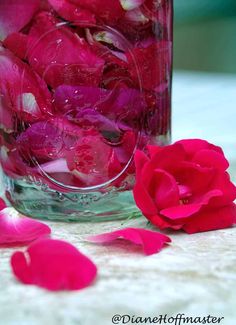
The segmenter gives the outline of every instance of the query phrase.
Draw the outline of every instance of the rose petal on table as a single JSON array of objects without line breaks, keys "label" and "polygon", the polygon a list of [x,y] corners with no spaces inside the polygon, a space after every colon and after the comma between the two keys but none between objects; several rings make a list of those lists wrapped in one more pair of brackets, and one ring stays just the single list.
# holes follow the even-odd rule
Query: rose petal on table
[{"label": "rose petal on table", "polygon": [[207,209],[197,214],[190,219],[186,221],[185,225],[181,228],[185,231],[190,234],[201,232],[216,230],[228,228],[233,226],[236,222],[236,205],[234,204],[230,204],[230,205],[222,207],[218,207],[215,209]]},{"label": "rose petal on table", "polygon": [[156,232],[139,228],[127,228],[109,233],[98,234],[100,235],[90,236],[86,238],[90,242],[101,244],[109,243],[115,240],[120,238],[131,242],[132,243],[142,246],[145,254],[150,255],[157,253],[162,249],[165,244],[171,242],[171,239],[167,236],[163,234]]},{"label": "rose petal on table", "polygon": [[17,211],[11,207],[7,207],[0,211],[0,245],[23,244],[30,242],[41,237],[50,235],[51,229],[45,224],[40,222],[24,216]]},{"label": "rose petal on table", "polygon": [[20,282],[30,285],[35,285],[51,291],[72,290],[78,290],[90,286],[94,280],[97,274],[97,269],[94,263],[89,258],[84,255],[75,247],[69,243],[60,240],[44,239],[43,240],[39,240],[31,244],[28,248],[26,252],[16,252],[12,255],[11,262],[13,273]]},{"label": "rose petal on table", "polygon": [[28,24],[39,7],[40,0],[1,0],[0,5],[0,40],[4,40],[7,36],[14,32],[20,31],[24,26]]}]

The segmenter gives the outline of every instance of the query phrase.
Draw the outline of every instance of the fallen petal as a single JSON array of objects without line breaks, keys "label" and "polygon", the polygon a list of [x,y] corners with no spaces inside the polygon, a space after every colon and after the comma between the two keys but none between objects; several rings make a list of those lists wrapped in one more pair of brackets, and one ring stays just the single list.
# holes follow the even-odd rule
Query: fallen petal
[{"label": "fallen petal", "polygon": [[131,242],[137,245],[142,245],[145,255],[151,255],[159,252],[163,247],[167,243],[171,242],[171,239],[167,236],[163,234],[156,232],[139,228],[128,228],[108,233],[106,233],[88,237],[87,240],[94,243],[98,243],[102,244],[111,242],[119,238],[121,238]]},{"label": "fallen petal", "polygon": [[52,291],[71,290],[77,290],[82,289],[91,285],[95,278],[97,273],[97,269],[94,263],[87,257],[80,252],[77,248],[66,242],[58,240],[44,239],[35,242],[30,245],[25,253],[21,252],[16,252],[12,255],[11,262],[13,273],[19,281],[25,284],[38,286]]},{"label": "fallen petal", "polygon": [[17,211],[13,208],[7,207],[0,211],[0,245],[19,244],[28,243],[41,237],[50,235],[51,229],[46,225],[38,221],[29,218],[22,215]]}]

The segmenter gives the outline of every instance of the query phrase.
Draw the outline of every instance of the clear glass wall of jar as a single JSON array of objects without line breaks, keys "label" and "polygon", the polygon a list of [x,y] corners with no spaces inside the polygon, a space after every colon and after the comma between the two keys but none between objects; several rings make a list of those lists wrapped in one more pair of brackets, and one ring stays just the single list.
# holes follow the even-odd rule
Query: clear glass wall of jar
[{"label": "clear glass wall of jar", "polygon": [[57,1],[41,2],[24,26],[1,36],[0,51],[0,110],[1,162],[6,196],[14,207],[25,214],[37,218],[46,218],[54,220],[92,221],[124,218],[138,213],[132,198],[132,187],[135,181],[135,169],[133,159],[135,149],[144,150],[147,144],[166,145],[170,139],[172,56],[172,31],[173,9],[172,0],[87,0],[82,2],[78,0],[63,0],[60,8]]}]

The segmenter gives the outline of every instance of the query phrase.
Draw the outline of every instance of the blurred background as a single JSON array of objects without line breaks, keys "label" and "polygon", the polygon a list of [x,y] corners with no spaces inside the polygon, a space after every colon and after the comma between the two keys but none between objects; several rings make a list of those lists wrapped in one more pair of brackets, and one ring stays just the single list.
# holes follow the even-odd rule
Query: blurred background
[{"label": "blurred background", "polygon": [[229,73],[236,73],[236,0],[174,0],[175,18],[174,37],[175,41],[174,50],[174,65],[175,69],[222,72]]},{"label": "blurred background", "polygon": [[174,74],[172,128],[172,140],[175,141],[184,138],[203,138],[222,147],[231,164],[230,171],[233,180],[236,184],[236,129],[235,125],[236,117],[236,0],[173,0],[175,13],[174,26]]}]

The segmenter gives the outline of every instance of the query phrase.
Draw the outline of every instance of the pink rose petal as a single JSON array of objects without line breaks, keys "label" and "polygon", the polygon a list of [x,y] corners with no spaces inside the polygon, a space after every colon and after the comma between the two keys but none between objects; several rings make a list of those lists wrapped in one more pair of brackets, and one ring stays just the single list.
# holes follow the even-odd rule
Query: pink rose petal
[{"label": "pink rose petal", "polygon": [[1,197],[0,199],[0,211],[7,207],[6,203],[5,202]]},{"label": "pink rose petal", "polygon": [[35,17],[34,21],[29,33],[28,52],[28,59],[31,66],[46,82],[49,85],[53,88],[63,84],[68,85],[83,85],[96,86],[99,84],[102,74],[105,62],[93,52],[89,44],[83,39],[73,32],[73,30],[54,17],[50,12],[43,12]]},{"label": "pink rose petal", "polygon": [[154,202],[154,201],[150,195],[147,190],[140,181],[137,181],[134,187],[133,192],[134,198],[137,205],[144,215],[148,218],[149,216],[156,215],[158,212],[157,208]]},{"label": "pink rose petal", "polygon": [[189,157],[190,158],[194,157],[196,153],[202,150],[207,150],[207,149],[216,151],[224,156],[223,150],[218,146],[214,145],[210,143],[205,140],[199,139],[186,139],[175,142],[178,144],[181,144]]},{"label": "pink rose petal", "polygon": [[[160,41],[152,44],[146,48],[135,48],[131,51],[127,53],[127,57],[129,65],[128,69],[133,79],[136,83],[137,87],[139,87],[141,81],[143,87],[148,90],[154,90],[161,85],[167,83],[167,76],[169,72],[170,66],[170,59],[169,55],[170,51],[171,43],[166,41]],[[153,64],[153,58],[156,58],[155,64]]]},{"label": "pink rose petal", "polygon": [[223,195],[222,191],[218,190],[213,190],[211,191],[203,194],[201,198],[195,198],[194,203],[186,204],[181,204],[177,206],[173,206],[162,210],[159,213],[170,219],[174,220],[187,218],[192,215],[200,211],[203,207],[208,205],[212,198],[216,198],[221,196]]},{"label": "pink rose petal", "polygon": [[58,240],[45,239],[34,242],[30,245],[25,253],[21,252],[16,252],[12,255],[11,262],[13,273],[19,281],[25,284],[38,286],[52,291],[69,290],[79,290],[91,285],[95,278],[97,273],[97,269],[94,263],[87,257],[80,252],[77,248],[66,242]]},{"label": "pink rose petal", "polygon": [[177,230],[182,229],[189,233],[224,228],[232,226],[236,222],[235,214],[235,207],[233,203],[236,198],[236,187],[231,181],[228,173],[225,171],[229,165],[221,148],[200,139],[181,140],[169,146],[161,147],[148,146],[149,157],[148,162],[144,155],[137,152],[135,157],[136,167],[136,184],[133,191],[135,201],[137,205],[148,220],[162,229],[168,228]]},{"label": "pink rose petal", "polygon": [[69,0],[82,8],[84,8],[94,13],[98,17],[102,19],[106,22],[109,22],[114,24],[114,21],[117,21],[125,12],[122,7],[120,3],[120,0]]},{"label": "pink rose petal", "polygon": [[51,110],[51,95],[44,81],[37,76],[29,67],[29,66],[20,60],[9,51],[0,45],[0,73],[1,77],[0,84],[0,92],[5,103],[5,110],[8,110],[12,115],[12,111],[18,114],[19,117],[25,121],[30,122],[34,121],[40,118],[44,115],[50,114]]},{"label": "pink rose petal", "polygon": [[194,233],[208,231],[222,229],[232,227],[232,225],[236,223],[236,205],[234,204],[230,204],[230,205],[214,209],[208,209],[204,210],[195,216],[194,215],[191,219],[187,220],[183,228],[187,233],[192,234]]},{"label": "pink rose petal", "polygon": [[0,40],[4,40],[7,36],[14,32],[20,31],[23,27],[29,23],[33,16],[36,11],[39,7],[40,0],[1,0],[0,3]]},{"label": "pink rose petal", "polygon": [[79,26],[87,26],[94,25],[96,22],[95,15],[89,11],[88,10],[79,8],[79,7],[72,3],[68,0],[48,0],[51,5],[56,12],[64,19],[74,23]]},{"label": "pink rose petal", "polygon": [[0,211],[0,244],[2,245],[27,243],[32,241],[41,237],[50,235],[51,229],[46,225],[38,221],[29,218],[22,215],[13,208],[7,207]]},{"label": "pink rose petal", "polygon": [[128,228],[108,233],[106,233],[87,237],[88,241],[95,243],[108,243],[120,238],[124,239],[133,243],[137,245],[142,245],[145,255],[151,255],[159,252],[163,247],[167,243],[171,242],[171,239],[167,236],[160,233],[148,230],[136,228]]},{"label": "pink rose petal", "polygon": [[201,150],[195,154],[192,161],[202,166],[203,167],[209,167],[209,168],[213,167],[224,171],[228,169],[229,165],[229,163],[225,157],[220,153],[219,152],[208,149],[203,149],[205,150]]},{"label": "pink rose petal", "polygon": [[179,190],[175,180],[173,176],[162,170],[158,169],[154,171],[153,178],[151,182],[149,188],[150,186],[149,192],[150,190],[153,194],[155,201],[158,210],[161,210],[167,207],[174,206],[178,204],[179,204]]},{"label": "pink rose petal", "polygon": [[28,40],[27,35],[26,35],[22,33],[12,33],[4,40],[3,45],[16,55],[18,57],[23,60],[25,60],[27,52],[27,44]]}]

